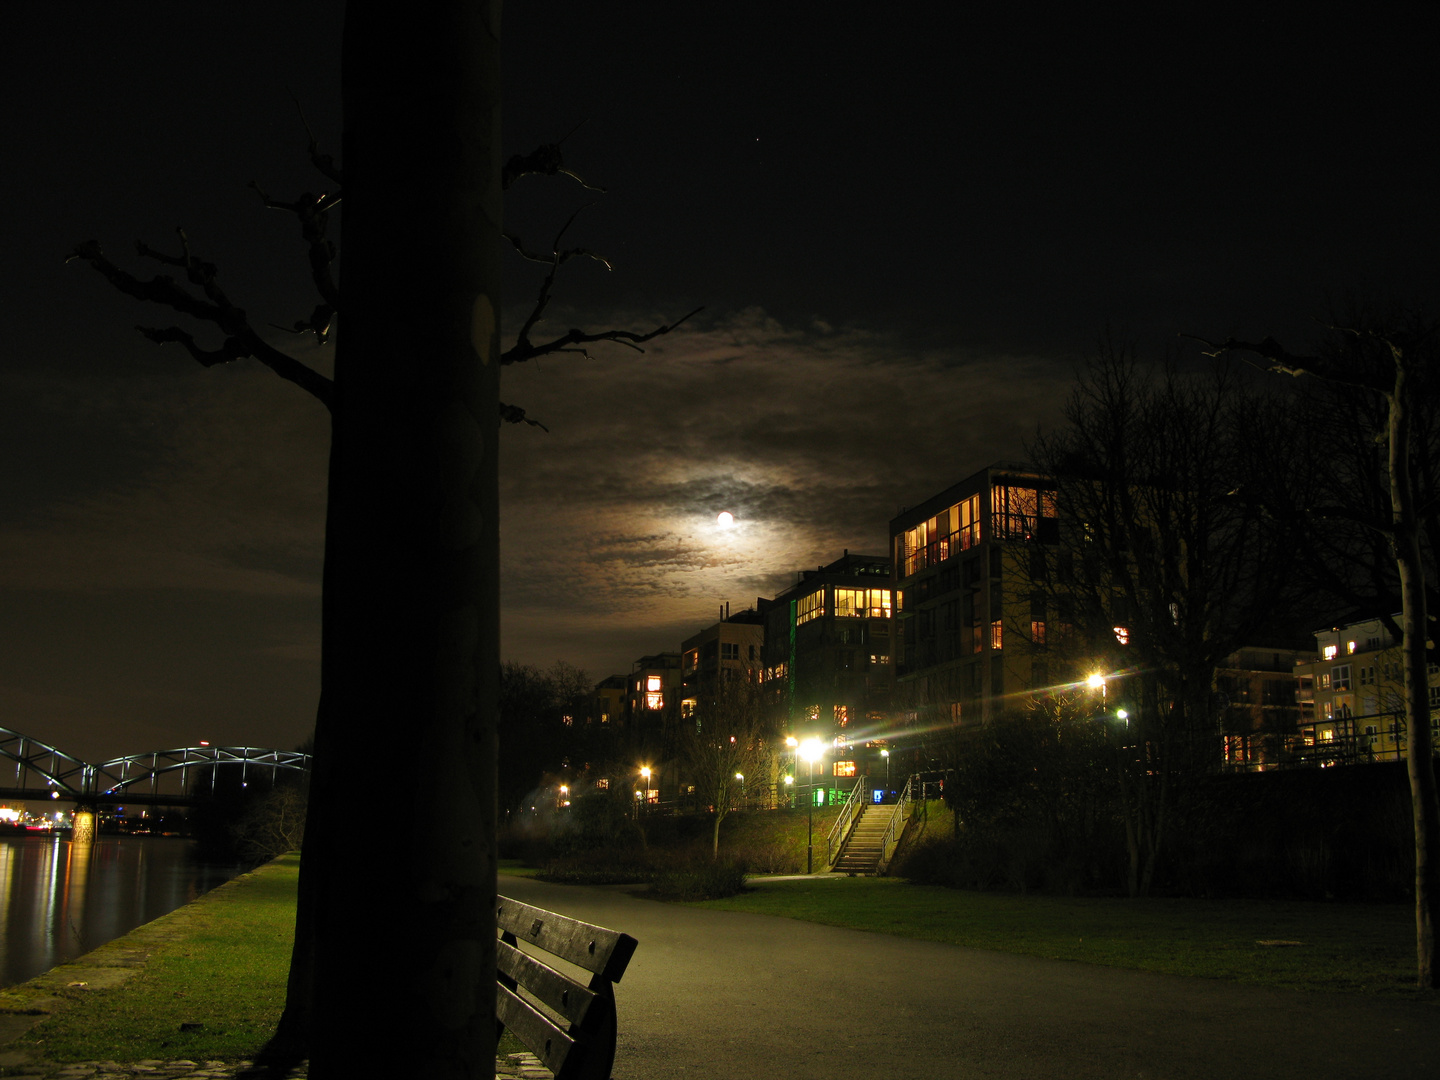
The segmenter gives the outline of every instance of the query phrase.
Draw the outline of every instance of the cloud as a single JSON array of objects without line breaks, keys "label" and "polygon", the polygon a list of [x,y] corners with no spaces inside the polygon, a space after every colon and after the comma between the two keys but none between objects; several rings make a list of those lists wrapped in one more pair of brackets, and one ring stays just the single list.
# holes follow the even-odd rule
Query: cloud
[{"label": "cloud", "polygon": [[39,382],[32,376],[6,376],[11,401],[25,403],[29,481],[0,530],[0,588],[73,591],[169,589],[264,595],[312,595],[318,592],[329,425],[324,409],[299,390],[254,364],[203,371],[186,369],[162,378],[91,378]]},{"label": "cloud", "polygon": [[[561,357],[506,371],[503,396],[550,426],[549,436],[529,427],[502,431],[502,526],[507,652],[543,661],[544,623],[653,624],[658,632],[648,651],[677,648],[679,641],[658,635],[688,611],[700,620],[726,600],[741,606],[789,586],[796,571],[839,557],[843,548],[883,554],[888,546],[888,521],[902,504],[920,501],[994,460],[1019,458],[1038,423],[1055,417],[1069,387],[1070,369],[1048,358],[918,350],[891,336],[816,320],[804,328],[785,326],[756,309],[657,338],[644,356],[615,348],[590,360]],[[737,517],[734,530],[718,529],[715,516],[726,509]]]}]

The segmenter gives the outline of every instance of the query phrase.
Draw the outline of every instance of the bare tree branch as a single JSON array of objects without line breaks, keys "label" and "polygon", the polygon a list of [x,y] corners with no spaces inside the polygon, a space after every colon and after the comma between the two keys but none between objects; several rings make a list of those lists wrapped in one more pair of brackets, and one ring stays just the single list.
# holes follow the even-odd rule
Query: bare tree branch
[{"label": "bare tree branch", "polygon": [[664,324],[644,334],[621,330],[610,330],[592,333],[574,329],[569,330],[565,335],[540,345],[534,345],[527,342],[518,342],[502,356],[502,364],[518,363],[553,353],[567,352],[576,353],[591,359],[589,351],[582,346],[597,342],[606,341],[619,343],[643,352],[639,346],[653,339],[670,333],[695,315],[704,310],[703,306],[693,310],[671,324]]},{"label": "bare tree branch", "polygon": [[527,416],[526,411],[522,408],[501,402],[499,408],[499,413],[502,421],[517,424],[521,423],[539,428],[549,434],[549,428],[541,422]]},{"label": "bare tree branch", "polygon": [[199,299],[165,274],[144,281],[125,271],[105,256],[98,243],[92,240],[77,246],[66,260],[81,259],[87,262],[119,291],[134,298],[158,304],[217,327],[226,335],[221,348],[210,351],[199,346],[191,334],[179,328],[138,328],[150,340],[158,344],[173,343],[182,345],[194,360],[207,367],[252,356],[280,376],[306,390],[329,409],[333,408],[333,381],[265,342],[250,324],[244,311],[232,304],[216,282],[217,267],[192,257],[184,230],[179,230],[183,253],[176,257],[137,242],[138,253],[166,265],[184,268],[188,280],[205,291],[206,299]]},{"label": "bare tree branch", "polygon": [[[307,192],[291,203],[273,199],[261,189],[256,182],[251,181],[250,186],[260,197],[267,208],[286,211],[293,214],[300,224],[302,236],[307,245],[311,277],[321,297],[333,312],[342,308],[340,294],[333,277],[332,268],[336,255],[335,245],[327,238],[329,212],[340,204],[342,196],[340,192],[323,192],[317,196]],[[317,333],[322,345],[327,338]],[[297,323],[297,330],[305,325]]]},{"label": "bare tree branch", "polygon": [[298,98],[292,91],[291,96],[306,130],[308,140],[307,149],[312,165],[324,176],[337,185],[343,185],[343,173],[331,154],[321,153],[318,140],[311,129]]},{"label": "bare tree branch", "polygon": [[[1383,393],[1388,391],[1388,385],[1361,375],[1338,371],[1322,357],[1291,353],[1273,338],[1267,337],[1256,343],[1230,338],[1222,342],[1215,342],[1197,335],[1181,333],[1180,337],[1200,342],[1209,348],[1206,354],[1215,358],[1232,351],[1249,352],[1268,360],[1266,370],[1295,377],[1308,376],[1323,380]],[[1366,337],[1368,332],[1349,328],[1331,327],[1340,332]]]},{"label": "bare tree branch", "polygon": [[527,175],[563,175],[575,181],[586,190],[604,194],[605,189],[588,183],[580,176],[565,166],[559,143],[557,143],[542,145],[528,155],[513,155],[502,169],[502,190],[508,190],[516,180]]}]

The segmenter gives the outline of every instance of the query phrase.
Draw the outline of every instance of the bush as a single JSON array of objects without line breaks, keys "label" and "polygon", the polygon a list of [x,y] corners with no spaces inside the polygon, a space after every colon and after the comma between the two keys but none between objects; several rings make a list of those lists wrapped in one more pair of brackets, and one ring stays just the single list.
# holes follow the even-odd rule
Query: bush
[{"label": "bush", "polygon": [[629,884],[651,881],[653,874],[651,860],[646,852],[637,848],[600,848],[585,851],[573,850],[567,853],[558,854],[545,861],[535,876],[542,880],[565,884],[590,885]]},{"label": "bush", "polygon": [[743,861],[733,860],[712,861],[704,857],[697,857],[655,872],[651,880],[650,894],[661,899],[683,901],[696,901],[729,897],[744,891],[747,868]]}]

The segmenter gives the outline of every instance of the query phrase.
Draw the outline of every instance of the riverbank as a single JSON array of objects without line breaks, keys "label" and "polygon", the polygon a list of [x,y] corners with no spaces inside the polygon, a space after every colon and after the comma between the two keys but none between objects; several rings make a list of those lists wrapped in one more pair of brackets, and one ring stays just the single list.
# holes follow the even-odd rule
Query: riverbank
[{"label": "riverbank", "polygon": [[[0,1076],[12,1080],[116,1080],[143,1076],[155,1080],[225,1080],[250,1074],[251,1060],[274,1030],[282,1009],[291,950],[299,858],[289,854],[221,885],[185,905],[90,952],[19,985],[0,989]],[[497,1075],[534,1080],[551,1075],[530,1055],[514,1054],[497,1062]],[[283,1076],[305,1078],[304,1064]],[[280,1080],[274,1073],[255,1074]]]},{"label": "riverbank", "polygon": [[0,991],[0,1075],[50,1075],[59,1065],[72,1065],[67,1075],[87,1075],[74,1069],[78,1062],[187,1062],[191,1074],[250,1058],[273,1031],[284,1003],[284,982],[292,939],[298,856],[287,856],[219,886],[191,902],[43,975]]},{"label": "riverbank", "polygon": [[21,984],[187,904],[240,872],[239,865],[209,863],[196,858],[195,844],[188,839],[151,836],[102,837],[91,844],[76,845],[63,833],[0,834],[0,988]]}]

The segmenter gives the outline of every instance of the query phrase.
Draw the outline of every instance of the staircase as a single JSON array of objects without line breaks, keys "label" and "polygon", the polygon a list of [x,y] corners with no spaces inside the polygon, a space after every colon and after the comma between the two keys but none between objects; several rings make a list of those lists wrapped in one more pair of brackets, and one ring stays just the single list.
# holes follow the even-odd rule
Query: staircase
[{"label": "staircase", "polygon": [[886,835],[894,807],[887,805],[878,805],[869,804],[861,810],[832,868],[832,872],[853,875],[875,875],[884,853]]}]

